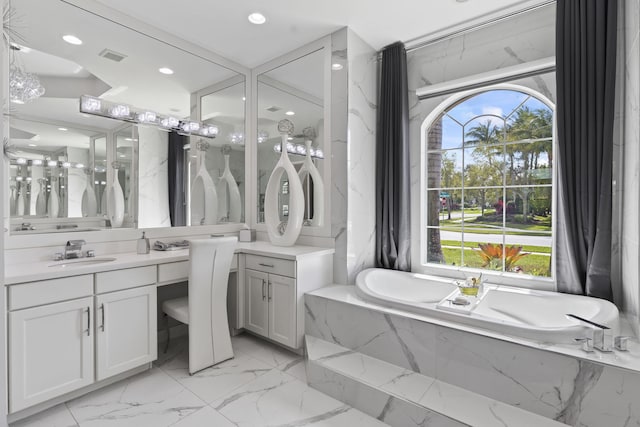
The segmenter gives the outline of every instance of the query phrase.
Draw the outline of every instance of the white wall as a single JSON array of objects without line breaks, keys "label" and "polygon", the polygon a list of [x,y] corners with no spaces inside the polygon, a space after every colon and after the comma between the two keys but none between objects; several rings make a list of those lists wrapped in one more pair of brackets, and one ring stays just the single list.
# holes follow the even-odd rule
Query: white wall
[{"label": "white wall", "polygon": [[620,4],[623,9],[619,17],[619,26],[624,29],[623,43],[619,50],[619,63],[623,66],[618,71],[618,76],[625,82],[617,87],[622,94],[622,119],[623,181],[621,186],[623,207],[622,212],[622,235],[621,239],[622,259],[622,282],[623,308],[632,324],[637,336],[640,331],[640,247],[639,239],[640,199],[640,69],[640,0],[626,0]]},{"label": "white wall", "polygon": [[348,149],[347,170],[348,182],[347,195],[348,199],[347,216],[347,279],[349,284],[354,284],[356,275],[363,269],[374,266],[375,258],[376,217],[375,178],[376,156],[377,83],[377,52],[350,29],[347,36],[348,45],[348,132],[347,141]]},{"label": "white wall", "polygon": [[168,133],[155,128],[144,126],[138,126],[138,150],[139,154],[138,171],[138,228],[163,227],[171,227],[169,210],[168,187]]}]

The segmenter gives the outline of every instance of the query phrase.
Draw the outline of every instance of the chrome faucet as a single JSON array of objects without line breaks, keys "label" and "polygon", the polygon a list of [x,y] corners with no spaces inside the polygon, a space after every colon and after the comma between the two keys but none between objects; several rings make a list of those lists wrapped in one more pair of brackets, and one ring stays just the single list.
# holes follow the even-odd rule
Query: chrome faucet
[{"label": "chrome faucet", "polygon": [[614,343],[613,337],[611,334],[611,329],[608,327],[573,314],[566,314],[566,316],[577,320],[587,324],[593,327],[593,333],[592,337],[578,339],[578,341],[586,341],[583,345],[583,349],[589,347],[589,340],[591,340],[594,348],[603,352],[612,352]]},{"label": "chrome faucet", "polygon": [[86,240],[71,240],[66,243],[64,255],[64,259],[69,259],[80,258],[83,256],[82,249],[82,245],[86,244]]}]

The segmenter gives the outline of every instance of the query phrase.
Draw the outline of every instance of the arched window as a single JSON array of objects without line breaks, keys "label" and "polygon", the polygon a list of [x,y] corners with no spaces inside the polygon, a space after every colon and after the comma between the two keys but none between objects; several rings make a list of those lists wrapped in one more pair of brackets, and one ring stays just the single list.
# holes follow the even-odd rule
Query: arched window
[{"label": "arched window", "polygon": [[504,84],[454,95],[440,105],[422,124],[423,165],[422,218],[422,264],[432,268],[479,269],[498,275],[551,281],[554,275],[553,243],[554,235],[553,217],[554,199],[554,106],[548,99],[528,88]]}]

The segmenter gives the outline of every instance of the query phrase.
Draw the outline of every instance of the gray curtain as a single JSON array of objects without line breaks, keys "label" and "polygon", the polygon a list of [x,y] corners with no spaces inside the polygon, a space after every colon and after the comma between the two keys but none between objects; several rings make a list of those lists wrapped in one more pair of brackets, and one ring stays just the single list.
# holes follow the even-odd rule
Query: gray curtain
[{"label": "gray curtain", "polygon": [[186,209],[185,186],[185,153],[184,146],[187,142],[187,137],[174,132],[169,132],[168,170],[169,200],[170,217],[172,226],[186,226]]},{"label": "gray curtain", "polygon": [[377,124],[376,193],[376,263],[378,267],[407,271],[411,271],[410,248],[410,175],[409,148],[409,117],[406,52],[403,44],[398,42],[384,48],[382,52]]},{"label": "gray curtain", "polygon": [[557,125],[558,129],[560,186],[560,214],[557,255],[558,287],[559,291],[612,299],[610,254],[611,250],[613,129],[615,99],[617,0],[564,0],[557,2],[556,33]]}]

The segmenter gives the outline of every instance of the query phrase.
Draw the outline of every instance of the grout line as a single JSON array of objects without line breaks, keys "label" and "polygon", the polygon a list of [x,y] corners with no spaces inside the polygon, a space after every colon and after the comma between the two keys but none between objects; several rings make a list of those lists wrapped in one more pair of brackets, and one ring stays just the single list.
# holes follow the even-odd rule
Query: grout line
[{"label": "grout line", "polygon": [[81,426],[80,425],[80,424],[71,410],[68,405],[68,402],[64,402],[64,405],[67,410],[73,419],[76,424],[77,427]]}]

